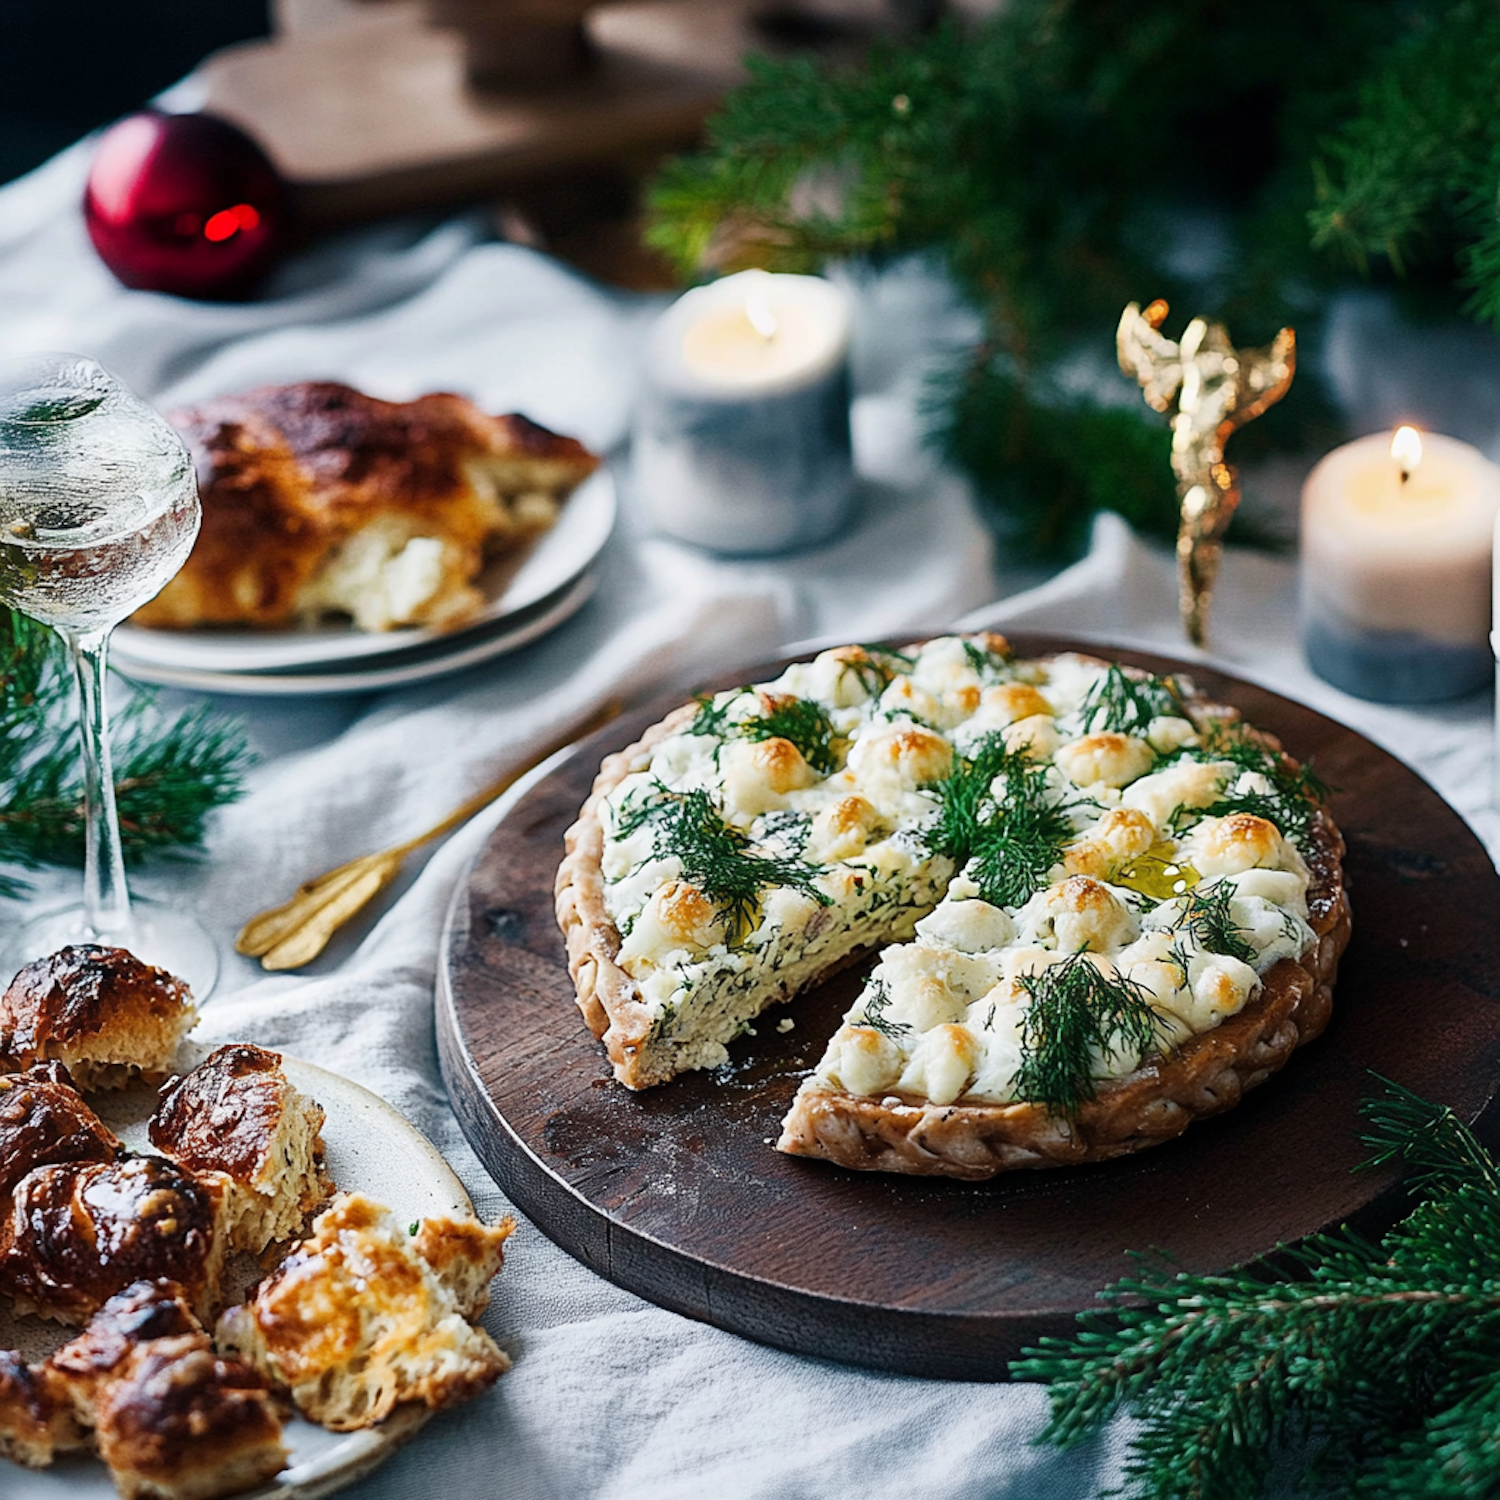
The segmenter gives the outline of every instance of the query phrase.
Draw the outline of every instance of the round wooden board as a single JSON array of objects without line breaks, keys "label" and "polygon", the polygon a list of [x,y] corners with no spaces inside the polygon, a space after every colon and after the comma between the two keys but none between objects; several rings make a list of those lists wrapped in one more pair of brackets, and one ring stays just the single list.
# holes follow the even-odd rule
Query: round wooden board
[{"label": "round wooden board", "polygon": [[[673,1310],[787,1350],[922,1376],[1005,1379],[1008,1361],[1043,1334],[1065,1332],[1099,1289],[1132,1270],[1127,1251],[1161,1249],[1190,1271],[1217,1271],[1344,1220],[1374,1228],[1397,1208],[1391,1172],[1352,1172],[1364,1157],[1357,1106],[1378,1072],[1477,1120],[1500,1080],[1500,878],[1468,826],[1414,772],[1345,726],[1240,679],[1156,656],[1125,650],[1103,653],[1159,671],[1186,671],[1208,696],[1235,705],[1338,788],[1332,807],[1349,845],[1346,869],[1355,917],[1328,1030],[1239,1106],[1160,1148],[1103,1166],[1007,1174],[981,1184],[858,1173],[777,1153],[769,1143],[802,1075],[815,1063],[869,968],[852,969],[760,1021],[758,1035],[735,1042],[728,1067],[634,1094],[619,1086],[577,1011],[552,904],[563,835],[588,793],[601,758],[631,742],[675,703],[633,713],[592,737],[528,790],[494,831],[453,904],[439,981],[438,1036],[444,1074],[459,1118],[482,1160],[524,1213],[561,1246],[612,1281]],[[1012,643],[1026,656],[1079,647],[1064,639],[1020,635]],[[774,677],[774,665],[749,669],[720,685]]]}]

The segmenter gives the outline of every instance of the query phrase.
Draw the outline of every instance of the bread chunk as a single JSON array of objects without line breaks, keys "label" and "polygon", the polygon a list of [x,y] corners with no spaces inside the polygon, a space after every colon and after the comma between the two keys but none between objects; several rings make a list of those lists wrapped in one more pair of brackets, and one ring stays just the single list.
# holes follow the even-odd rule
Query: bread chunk
[{"label": "bread chunk", "polygon": [[278,1054],[245,1043],[220,1047],[193,1070],[166,1087],[149,1125],[150,1140],[158,1150],[192,1172],[221,1172],[228,1180],[229,1233],[233,1247],[255,1254],[301,1230],[309,1213],[334,1190],[322,1166],[324,1110],[287,1081]]},{"label": "bread chunk", "polygon": [[123,1087],[137,1074],[158,1075],[166,1072],[180,1042],[198,1019],[190,988],[181,980],[136,958],[125,949],[88,944],[68,947],[25,966],[0,998],[0,1071],[16,1072],[50,1060],[63,1063],[80,1089],[93,1090]]},{"label": "bread chunk", "polygon": [[474,583],[487,556],[515,547],[551,527],[567,494],[598,467],[599,460],[575,440],[557,435],[518,415],[490,417],[461,396],[437,392],[403,404],[383,401],[331,381],[258,388],[169,414],[195,456],[203,513],[202,527],[189,561],[163,591],[132,618],[140,625],[175,628],[219,624],[277,627],[344,613],[363,631],[418,624],[449,628],[474,617],[486,602]]},{"label": "bread chunk", "polygon": [[[499,1244],[514,1226],[505,1223],[476,1238],[444,1233],[442,1219],[425,1223],[429,1244],[440,1242],[449,1254],[441,1277],[418,1252],[417,1243],[384,1207],[363,1196],[342,1194],[314,1222],[313,1231],[259,1287],[244,1305],[227,1311],[217,1327],[218,1344],[243,1356],[276,1385],[287,1389],[299,1410],[310,1419],[340,1432],[370,1426],[385,1418],[399,1402],[420,1401],[433,1409],[458,1404],[482,1392],[510,1365],[485,1331],[469,1326],[456,1286],[473,1306],[478,1275],[500,1259]],[[458,1262],[472,1256],[472,1263],[461,1269]]]},{"label": "bread chunk", "polygon": [[162,1279],[138,1281],[107,1300],[84,1331],[29,1374],[53,1399],[66,1405],[78,1432],[87,1432],[126,1500],[210,1500],[251,1489],[283,1470],[287,1461],[280,1418],[265,1382],[242,1360],[217,1356],[177,1282]]},{"label": "bread chunk", "polygon": [[244,1360],[216,1355],[206,1334],[199,1332],[150,1341],[133,1352],[119,1378],[106,1383],[94,1409],[97,1448],[124,1500],[203,1500],[240,1493],[276,1476],[288,1464],[281,1424],[264,1381]]},{"label": "bread chunk", "polygon": [[8,1216],[0,1228],[0,1288],[14,1298],[20,1312],[32,1311],[64,1323],[82,1324],[116,1293],[141,1278],[169,1277],[182,1284],[197,1315],[209,1319],[217,1303],[226,1242],[224,1185],[209,1177],[200,1179],[160,1157],[136,1157],[118,1161],[64,1164],[37,1168],[16,1184]]},{"label": "bread chunk", "polygon": [[165,1278],[137,1280],[109,1298],[92,1317],[84,1331],[57,1350],[46,1362],[45,1368],[55,1390],[63,1391],[82,1423],[93,1426],[93,1409],[104,1385],[120,1376],[133,1353],[144,1343],[203,1331],[178,1282]]},{"label": "bread chunk", "polygon": [[87,1445],[84,1431],[75,1419],[73,1409],[64,1392],[60,1391],[44,1369],[29,1368],[16,1352],[0,1350],[0,1457],[37,1469],[50,1465],[57,1453],[75,1451]]},{"label": "bread chunk", "polygon": [[65,1067],[56,1062],[36,1065],[24,1073],[0,1076],[0,1210],[21,1178],[36,1167],[74,1162],[111,1161],[123,1154],[124,1147],[77,1092]]}]

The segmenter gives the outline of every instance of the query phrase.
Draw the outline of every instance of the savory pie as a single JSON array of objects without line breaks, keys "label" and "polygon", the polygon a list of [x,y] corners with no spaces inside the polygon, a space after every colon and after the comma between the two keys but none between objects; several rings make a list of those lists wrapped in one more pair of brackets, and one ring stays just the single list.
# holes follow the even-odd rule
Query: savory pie
[{"label": "savory pie", "polygon": [[940,637],[899,651],[848,646],[789,667],[778,679],[685,704],[603,766],[558,871],[558,911],[581,1008],[624,1084],[637,1089],[728,1060],[727,1045],[763,1012],[875,949],[881,958],[786,1118],[779,1149],[863,1168],[984,1178],[999,1170],[1105,1159],[1178,1135],[1193,1118],[1229,1107],[1327,1024],[1337,961],[1350,933],[1338,835],[1312,776],[1231,709],[1204,701],[1184,678],[1163,678],[1077,654],[1017,661],[1001,636]]},{"label": "savory pie", "polygon": [[487,559],[522,545],[552,527],[568,494],[597,468],[600,460],[580,443],[514,414],[491,417],[462,396],[436,392],[406,403],[386,402],[335,382],[306,382],[255,389],[169,414],[194,455],[203,510],[201,530],[184,569],[132,618],[140,626],[175,628],[216,625],[279,627],[347,615],[360,630],[379,631],[410,624],[449,629],[471,620],[485,605],[477,580]]}]

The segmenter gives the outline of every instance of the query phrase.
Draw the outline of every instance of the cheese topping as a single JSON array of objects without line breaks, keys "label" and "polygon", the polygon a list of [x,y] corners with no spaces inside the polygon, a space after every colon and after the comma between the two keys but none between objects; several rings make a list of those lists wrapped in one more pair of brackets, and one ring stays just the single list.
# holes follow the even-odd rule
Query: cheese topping
[{"label": "cheese topping", "polygon": [[1303,955],[1316,941],[1307,920],[1308,869],[1297,846],[1311,806],[1289,791],[1281,760],[1252,734],[1193,707],[1190,687],[1072,655],[1032,662],[1012,660],[999,637],[944,637],[899,653],[845,646],[789,668],[775,681],[716,695],[607,796],[603,814],[605,906],[623,938],[617,958],[652,1017],[649,1045],[670,1053],[669,1072],[724,1063],[727,1044],[759,1014],[865,948],[884,952],[813,1076],[812,1085],[947,1104],[1024,1099],[1049,971],[1115,987],[1148,1005],[1153,1042],[1128,1025],[1095,1037],[1085,1061],[1092,1079],[1114,1079],[1243,1009],[1275,962]]}]

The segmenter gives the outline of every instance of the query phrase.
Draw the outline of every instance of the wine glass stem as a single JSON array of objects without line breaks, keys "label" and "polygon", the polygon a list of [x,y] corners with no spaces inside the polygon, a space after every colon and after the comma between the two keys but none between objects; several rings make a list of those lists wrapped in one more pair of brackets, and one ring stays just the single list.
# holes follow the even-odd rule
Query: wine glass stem
[{"label": "wine glass stem", "polygon": [[122,937],[130,926],[131,914],[121,846],[109,742],[106,702],[106,661],[109,629],[81,634],[63,633],[78,683],[80,703],[80,729],[84,768],[84,808],[86,827],[84,902],[86,925],[96,937]]}]

